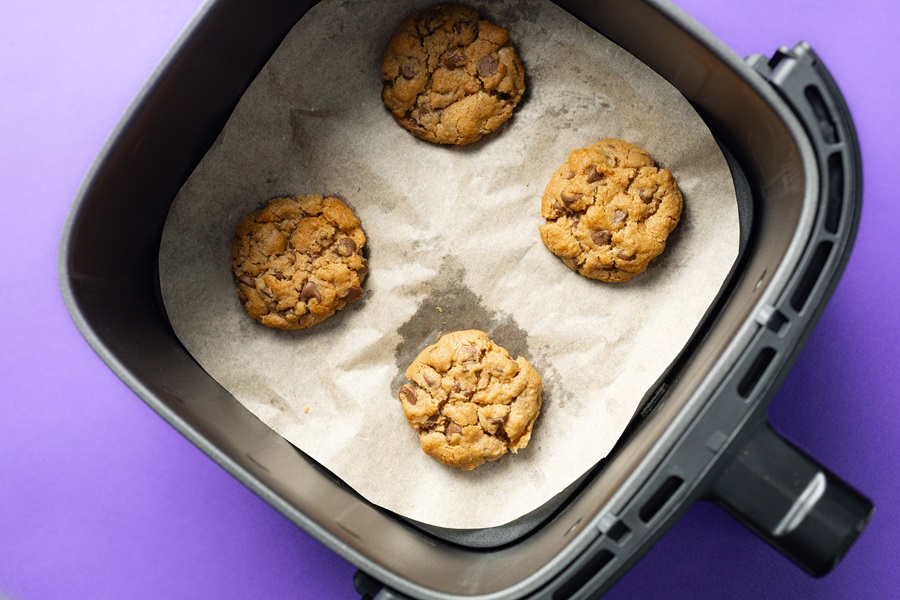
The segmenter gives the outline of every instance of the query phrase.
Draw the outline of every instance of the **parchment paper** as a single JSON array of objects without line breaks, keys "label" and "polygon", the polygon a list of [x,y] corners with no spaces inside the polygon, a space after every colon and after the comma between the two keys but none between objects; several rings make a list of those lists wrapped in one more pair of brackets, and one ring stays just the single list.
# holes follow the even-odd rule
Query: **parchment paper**
[{"label": "parchment paper", "polygon": [[[386,43],[402,17],[431,3],[415,0],[387,3],[325,0],[300,21],[250,87],[215,144],[176,197],[163,234],[160,255],[160,281],[166,310],[179,339],[208,372],[259,418],[375,504],[424,523],[453,528],[480,528],[504,524],[542,505],[602,459],[613,446],[643,398],[685,344],[721,286],[738,252],[738,221],[735,194],[726,163],[704,124],[678,92],[643,64],[550,2],[529,0],[474,2],[483,16],[507,28],[526,66],[528,93],[510,122],[478,143],[464,148],[438,146],[415,139],[395,123],[381,102],[380,64]],[[674,174],[685,196],[684,215],[664,254],[645,273],[625,284],[603,284],[577,275],[543,247],[538,232],[541,192],[570,151],[606,137],[619,137],[643,147]],[[230,271],[230,244],[236,222],[274,197],[312,193],[338,196],[355,210],[367,235],[370,269],[363,300],[312,329],[295,333],[270,330],[249,319],[239,303]],[[514,356],[524,355],[544,377],[544,405],[528,448],[467,473],[443,466],[422,452],[396,397],[405,369],[418,352],[445,331],[481,328]]]}]

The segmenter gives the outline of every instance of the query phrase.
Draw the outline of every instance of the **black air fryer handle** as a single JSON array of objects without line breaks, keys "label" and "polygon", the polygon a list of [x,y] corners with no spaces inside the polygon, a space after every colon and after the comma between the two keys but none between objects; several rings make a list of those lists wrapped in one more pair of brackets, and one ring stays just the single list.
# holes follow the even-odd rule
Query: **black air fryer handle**
[{"label": "black air fryer handle", "polygon": [[732,452],[731,460],[712,490],[713,498],[749,528],[807,572],[816,577],[826,574],[837,564],[865,527],[874,509],[871,502],[767,426],[763,424],[742,448]]},{"label": "black air fryer handle", "polygon": [[[817,249],[825,249],[818,264],[804,256],[796,277],[781,301],[768,312],[778,317],[774,324],[763,318],[760,323],[766,325],[757,341],[760,346],[793,357],[784,363],[785,372],[802,345],[780,333],[788,322],[806,323],[809,331],[822,310],[845,264],[858,226],[862,184],[861,161],[858,140],[846,103],[827,69],[807,44],[801,43],[791,49],[782,48],[770,59],[756,55],[746,61],[774,87],[800,120],[815,151],[819,170],[819,209],[809,247],[813,256]],[[862,532],[874,510],[871,502],[774,431],[767,423],[749,422],[741,436],[726,451],[724,470],[711,489],[711,496],[755,532],[811,575],[822,576],[831,570]],[[830,282],[828,286],[816,285],[816,280]],[[747,356],[754,357],[759,348],[753,348]]]}]

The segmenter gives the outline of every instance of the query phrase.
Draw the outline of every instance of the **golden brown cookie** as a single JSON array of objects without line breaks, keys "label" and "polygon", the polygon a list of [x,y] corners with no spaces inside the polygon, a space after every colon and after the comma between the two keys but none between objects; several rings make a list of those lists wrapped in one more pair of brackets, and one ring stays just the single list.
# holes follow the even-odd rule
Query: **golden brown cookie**
[{"label": "golden brown cookie", "polygon": [[231,250],[233,272],[237,282],[238,295],[250,317],[269,327],[288,330],[303,329],[317,324],[363,296],[362,284],[367,272],[367,263],[362,253],[366,238],[359,221],[348,206],[336,198],[316,195],[272,199],[266,207],[244,218],[236,228]]},{"label": "golden brown cookie", "polygon": [[674,178],[668,170],[658,168],[648,152],[632,144],[616,139],[604,139],[589,147],[573,151],[566,162],[554,173],[543,195],[541,213],[547,222],[539,227],[543,243],[570,268],[587,277],[608,282],[623,282],[645,271],[649,263],[663,252],[669,235],[679,222],[683,204],[682,195]]},{"label": "golden brown cookie", "polygon": [[383,89],[382,98],[398,123],[419,138],[437,143],[463,145],[474,142],[496,129],[511,117],[525,90],[524,69],[506,30],[480,18],[476,9],[456,4],[441,4],[407,17],[392,37],[385,53],[382,68]]},{"label": "golden brown cookie", "polygon": [[399,398],[409,423],[417,430],[423,450],[444,464],[469,471],[486,462],[498,459],[509,451],[515,452],[527,446],[542,403],[542,381],[536,370],[522,357],[512,360],[507,351],[490,340],[483,331],[469,330],[446,334],[436,343],[424,349],[407,369],[406,377],[412,381],[399,389]]}]

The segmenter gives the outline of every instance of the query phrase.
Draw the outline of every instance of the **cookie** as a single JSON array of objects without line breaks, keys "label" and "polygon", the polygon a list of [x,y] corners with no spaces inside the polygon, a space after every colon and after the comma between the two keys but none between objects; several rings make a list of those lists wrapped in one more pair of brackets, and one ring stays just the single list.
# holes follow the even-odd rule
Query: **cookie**
[{"label": "cookie", "polygon": [[496,460],[510,451],[514,453],[527,446],[542,403],[542,381],[536,370],[522,357],[512,360],[507,351],[490,340],[483,331],[469,330],[446,334],[436,343],[424,349],[404,373],[411,382],[401,386],[398,396],[409,423],[418,433],[422,449],[443,464],[470,470],[488,461]]},{"label": "cookie", "polygon": [[566,162],[554,173],[543,195],[541,213],[547,222],[539,227],[543,243],[571,269],[587,277],[608,282],[623,282],[645,271],[651,261],[664,251],[668,236],[678,224],[682,210],[682,195],[674,178],[668,170],[658,168],[650,154],[637,146],[617,139],[604,139],[589,147],[573,151]]},{"label": "cookie", "polygon": [[237,225],[231,249],[233,273],[236,279],[238,296],[250,317],[269,327],[286,330],[304,329],[319,323],[347,305],[358,301],[363,295],[362,283],[367,273],[367,262],[362,253],[366,238],[359,221],[348,206],[337,198],[313,195],[271,199],[266,207],[246,217]]},{"label": "cookie", "polygon": [[385,52],[382,68],[383,89],[382,99],[398,123],[417,137],[434,143],[464,145],[474,142],[496,129],[511,117],[525,90],[525,75],[523,66],[506,30],[481,18],[475,9],[458,4],[441,4],[407,17],[392,37]]}]

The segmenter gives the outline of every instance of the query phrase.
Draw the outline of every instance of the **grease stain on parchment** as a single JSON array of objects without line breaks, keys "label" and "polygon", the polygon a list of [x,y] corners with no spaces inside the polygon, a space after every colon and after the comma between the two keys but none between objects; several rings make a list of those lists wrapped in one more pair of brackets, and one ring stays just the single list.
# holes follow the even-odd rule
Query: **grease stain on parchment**
[{"label": "grease stain on parchment", "polygon": [[544,411],[549,404],[548,399],[552,396],[558,405],[571,395],[559,386],[559,379],[543,348],[531,346],[528,334],[511,315],[487,307],[482,298],[465,284],[465,268],[459,260],[453,257],[447,257],[416,311],[398,330],[400,340],[394,351],[398,371],[392,383],[392,390],[396,391],[406,382],[405,371],[422,350],[438,341],[440,337],[451,332],[474,329],[483,331],[497,344],[507,350],[513,359],[522,356],[531,363],[542,377],[544,388],[543,395]]}]

